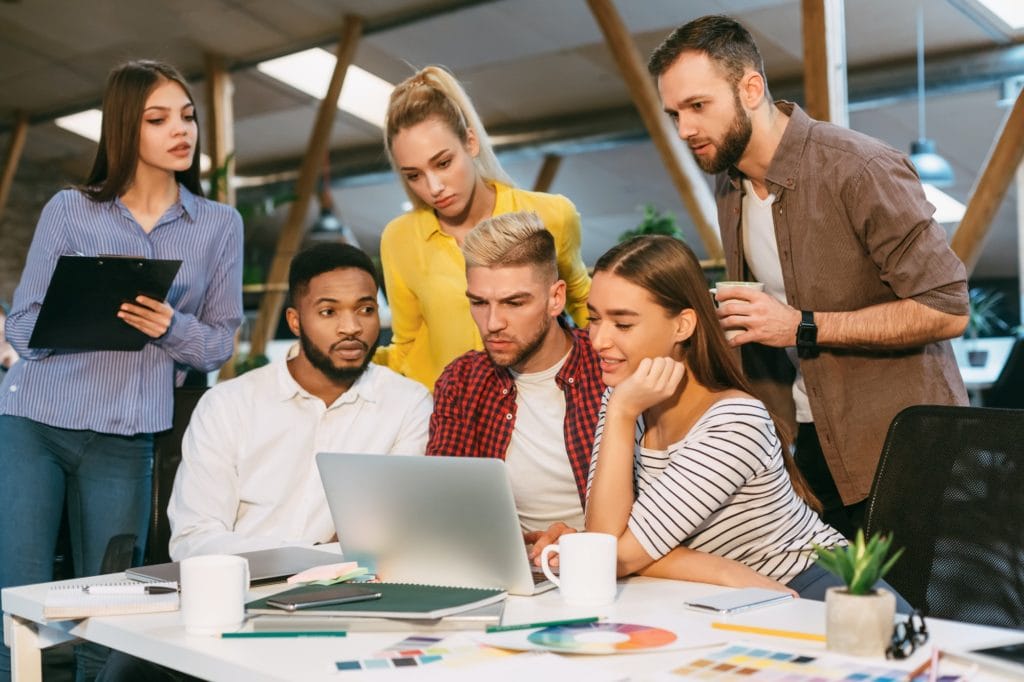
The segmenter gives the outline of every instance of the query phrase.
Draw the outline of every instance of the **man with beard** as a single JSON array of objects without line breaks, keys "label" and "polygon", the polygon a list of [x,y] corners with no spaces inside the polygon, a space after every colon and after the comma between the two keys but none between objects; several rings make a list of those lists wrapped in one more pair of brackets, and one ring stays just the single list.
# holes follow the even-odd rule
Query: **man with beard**
[{"label": "man with beard", "polygon": [[797,422],[796,462],[824,506],[824,520],[850,537],[863,523],[864,509],[888,426],[900,409],[915,404],[966,404],[966,393],[948,341],[964,331],[968,310],[965,268],[948,247],[944,230],[934,221],[915,170],[905,155],[868,136],[810,118],[793,102],[772,102],[760,54],[748,30],[728,17],[710,16],[692,21],[671,33],[652,55],[647,66],[657,82],[664,109],[705,173],[717,174],[716,199],[729,279],[763,281],[765,292],[736,288],[718,290],[719,316],[723,328],[743,330],[729,342],[742,349],[744,367],[770,409]]},{"label": "man with beard", "polygon": [[288,544],[314,544],[333,540],[335,531],[315,462],[315,453],[323,451],[418,455],[424,452],[432,401],[425,387],[371,361],[380,330],[377,306],[378,275],[370,259],[356,247],[340,244],[319,244],[296,255],[290,267],[287,324],[300,340],[286,358],[211,388],[197,405],[182,443],[183,456],[167,511],[171,525],[170,556],[176,560],[197,554],[246,552]]},{"label": "man with beard", "polygon": [[482,221],[465,236],[462,248],[466,263],[467,291],[471,313],[483,340],[486,352],[470,351],[448,365],[435,386],[435,409],[431,419],[427,454],[500,458],[506,461],[525,541],[532,546],[531,559],[536,560],[542,548],[564,533],[583,528],[583,504],[594,432],[604,388],[598,362],[585,331],[567,328],[561,322],[566,299],[566,283],[558,277],[554,239],[535,213],[518,212],[501,215]]}]

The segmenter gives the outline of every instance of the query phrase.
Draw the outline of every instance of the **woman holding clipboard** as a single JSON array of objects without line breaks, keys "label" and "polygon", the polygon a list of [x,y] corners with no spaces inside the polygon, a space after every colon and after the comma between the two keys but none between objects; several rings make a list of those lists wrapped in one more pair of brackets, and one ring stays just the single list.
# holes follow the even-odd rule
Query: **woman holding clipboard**
[{"label": "woman holding clipboard", "polygon": [[[199,140],[195,106],[185,80],[173,67],[156,61],[131,61],[111,72],[104,93],[102,134],[92,170],[84,186],[59,192],[43,208],[6,326],[6,336],[21,357],[0,384],[0,536],[0,587],[50,581],[60,517],[67,502],[75,576],[96,575],[110,537],[128,532],[138,537],[134,558],[139,561],[147,534],[153,459],[153,434],[171,427],[173,389],[189,366],[207,372],[220,366],[232,353],[234,335],[241,319],[242,221],[235,209],[204,199],[199,181]],[[122,305],[116,316],[149,338],[142,351],[59,351],[28,346],[57,259],[64,255],[115,255],[183,261],[165,302],[141,295]],[[10,678],[10,652],[0,647],[0,681]],[[84,660],[78,656],[79,677],[100,662]]]}]

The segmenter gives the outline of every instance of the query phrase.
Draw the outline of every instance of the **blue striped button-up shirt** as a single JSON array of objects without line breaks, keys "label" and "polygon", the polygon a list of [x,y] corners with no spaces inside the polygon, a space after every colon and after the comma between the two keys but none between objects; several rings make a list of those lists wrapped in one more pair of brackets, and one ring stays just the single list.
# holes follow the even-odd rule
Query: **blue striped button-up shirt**
[{"label": "blue striped button-up shirt", "polygon": [[[173,387],[187,365],[207,372],[220,366],[232,354],[234,334],[241,320],[242,221],[235,209],[196,196],[180,185],[180,200],[170,207],[147,234],[120,200],[95,203],[77,190],[64,190],[55,195],[43,209],[6,325],[6,337],[22,357],[11,369],[0,386],[0,413],[21,416],[56,427],[125,435],[160,431],[171,427]],[[45,349],[30,349],[28,345],[50,278],[61,254],[94,256],[106,254],[183,260],[166,300],[175,309],[171,326],[161,338],[151,340],[141,351],[56,352]]]}]

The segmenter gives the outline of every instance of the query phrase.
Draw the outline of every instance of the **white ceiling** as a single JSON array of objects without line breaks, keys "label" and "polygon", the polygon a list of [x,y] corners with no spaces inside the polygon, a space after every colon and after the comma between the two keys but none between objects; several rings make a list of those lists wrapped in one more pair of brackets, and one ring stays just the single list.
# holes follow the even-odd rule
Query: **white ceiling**
[{"label": "white ceiling", "polygon": [[[584,122],[610,110],[629,110],[629,95],[584,0],[495,0],[488,2],[425,0],[97,0],[6,0],[0,3],[0,130],[8,130],[15,108],[25,109],[34,116],[24,155],[25,163],[48,166],[68,181],[77,181],[90,163],[95,146],[45,121],[46,117],[97,105],[107,70],[127,58],[154,57],[169,60],[191,76],[202,77],[203,51],[217,51],[236,67],[312,45],[328,46],[347,11],[365,16],[368,28],[355,56],[357,64],[395,83],[411,73],[411,67],[438,62],[454,70],[467,87],[489,129],[502,129],[553,118]],[[564,159],[551,190],[571,197],[583,215],[585,260],[591,262],[639,219],[645,202],[675,212],[693,246],[703,249],[649,142],[638,139],[600,146],[584,146]],[[616,4],[642,53],[648,53],[673,27],[703,14],[719,12],[734,15],[752,30],[764,54],[770,84],[798,82],[802,72],[800,0],[616,0]],[[318,103],[246,67],[234,71],[237,160],[241,174],[299,166]],[[966,201],[1007,109],[997,106],[998,88],[989,85],[967,92],[935,94],[927,99],[927,131],[957,172],[957,184],[948,192]],[[847,57],[851,72],[869,69],[882,76],[913,59],[916,0],[846,0]],[[365,249],[375,254],[383,224],[400,212],[404,194],[391,174],[379,173],[356,181],[336,177],[335,204],[343,220],[353,227]],[[966,0],[925,0],[926,55],[997,48],[1001,42],[958,9]],[[852,110],[850,125],[904,150],[917,135],[916,101],[902,101]],[[976,274],[985,277],[1013,277],[1018,273],[1015,198],[1013,190],[998,213]],[[381,136],[375,127],[338,111],[331,137],[332,159],[344,159],[348,150],[374,149]],[[520,151],[502,158],[519,185],[531,187],[541,163],[541,152]],[[284,211],[253,219],[249,240],[269,251]],[[423,14],[428,18],[381,29],[412,14]],[[201,112],[205,106],[200,81],[194,86]],[[0,132],[0,150],[6,146],[9,134]]]}]

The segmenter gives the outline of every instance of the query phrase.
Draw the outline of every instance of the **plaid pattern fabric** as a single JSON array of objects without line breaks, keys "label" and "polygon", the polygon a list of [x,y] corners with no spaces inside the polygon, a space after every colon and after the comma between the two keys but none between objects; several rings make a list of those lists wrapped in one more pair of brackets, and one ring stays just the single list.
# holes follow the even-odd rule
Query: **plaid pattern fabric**
[{"label": "plaid pattern fabric", "polygon": [[[485,352],[470,351],[449,364],[435,386],[434,409],[430,422],[430,436],[427,448],[427,455],[442,455],[505,458],[516,420],[516,386],[509,371],[494,364]],[[597,356],[593,350],[586,330],[572,329],[573,348],[555,379],[565,396],[566,406],[564,433],[567,452],[582,503],[585,499],[590,457],[604,388]]]}]

